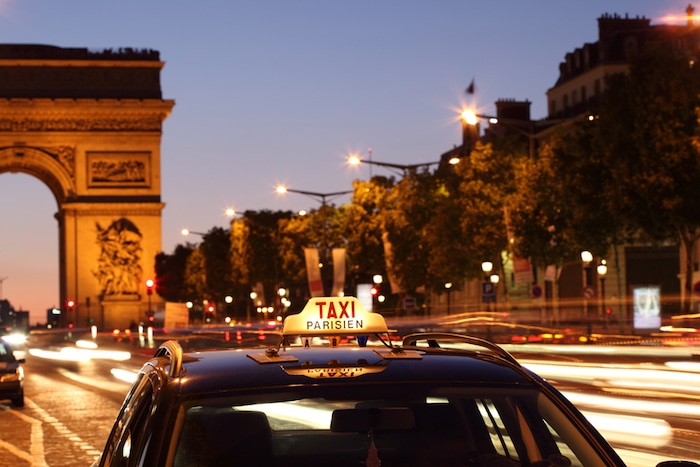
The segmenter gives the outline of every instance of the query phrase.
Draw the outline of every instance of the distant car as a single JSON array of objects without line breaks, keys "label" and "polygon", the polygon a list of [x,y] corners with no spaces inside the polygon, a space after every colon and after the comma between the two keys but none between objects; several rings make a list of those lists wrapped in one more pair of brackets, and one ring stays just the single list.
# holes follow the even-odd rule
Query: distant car
[{"label": "distant car", "polygon": [[142,368],[127,396],[96,466],[202,467],[211,466],[556,466],[624,466],[623,461],[580,412],[551,385],[519,364],[509,353],[491,342],[469,336],[441,333],[407,335],[400,346],[394,343],[382,315],[366,312],[355,297],[311,299],[301,313],[285,318],[278,346],[186,352],[176,341],[165,342]]},{"label": "distant car", "polygon": [[24,407],[24,374],[23,369],[19,364],[24,363],[24,359],[16,359],[13,353],[12,347],[4,341],[0,339],[0,400],[9,399],[14,406],[19,407]]}]

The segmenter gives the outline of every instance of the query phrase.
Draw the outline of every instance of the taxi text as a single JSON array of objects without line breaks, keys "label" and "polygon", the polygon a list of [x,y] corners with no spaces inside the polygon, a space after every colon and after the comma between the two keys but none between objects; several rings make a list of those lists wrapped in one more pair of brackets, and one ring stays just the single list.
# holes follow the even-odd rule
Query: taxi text
[{"label": "taxi text", "polygon": [[319,301],[314,304],[317,306],[318,320],[306,320],[306,330],[341,330],[362,329],[364,326],[364,319],[356,318],[355,301]]}]

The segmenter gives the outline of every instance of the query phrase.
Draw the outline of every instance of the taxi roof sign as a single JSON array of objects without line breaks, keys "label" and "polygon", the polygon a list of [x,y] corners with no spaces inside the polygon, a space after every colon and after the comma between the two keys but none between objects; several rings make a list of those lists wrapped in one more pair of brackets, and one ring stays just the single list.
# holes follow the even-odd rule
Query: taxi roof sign
[{"label": "taxi roof sign", "polygon": [[295,335],[308,336],[351,335],[377,334],[389,332],[385,321],[382,315],[366,311],[359,300],[355,297],[314,297],[309,300],[302,311],[298,314],[288,316],[283,323],[282,335],[287,336]]}]

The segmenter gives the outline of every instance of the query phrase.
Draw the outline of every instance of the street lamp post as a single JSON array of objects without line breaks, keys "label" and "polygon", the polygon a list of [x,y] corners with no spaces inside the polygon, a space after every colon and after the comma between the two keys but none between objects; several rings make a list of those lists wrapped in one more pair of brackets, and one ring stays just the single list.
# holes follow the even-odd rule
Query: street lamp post
[{"label": "street lamp post", "polygon": [[[493,281],[491,281],[491,274],[493,270],[494,264],[489,261],[483,261],[481,267],[485,278],[484,287],[489,283],[493,284]],[[491,297],[484,295],[483,299],[487,304],[487,311],[491,311],[491,304],[492,300]],[[482,295],[486,292],[482,290]],[[494,300],[495,298],[495,292],[494,294]]]},{"label": "street lamp post", "polygon": [[352,193],[352,190],[326,193],[313,192],[288,188],[282,185],[278,185],[275,191],[279,194],[284,194],[288,192],[300,194],[313,198],[321,202],[321,210],[323,226],[323,236],[322,240],[323,248],[322,264],[326,264],[330,257],[329,244],[327,236],[327,200],[336,197]]},{"label": "street lamp post", "polygon": [[489,280],[493,285],[494,293],[493,304],[494,308],[494,312],[497,311],[497,293],[496,293],[498,285],[500,281],[500,276],[496,273],[490,275]]},{"label": "street lamp post", "polygon": [[584,318],[587,322],[587,330],[590,342],[590,336],[592,333],[592,320],[589,314],[588,304],[589,294],[590,296],[589,288],[591,284],[591,270],[590,265],[593,260],[593,256],[590,251],[584,250],[580,254],[583,272],[583,288],[582,292],[583,310],[583,314]]},{"label": "street lamp post", "polygon": [[[436,161],[424,163],[408,164],[400,164],[387,162],[383,162],[370,159],[362,159],[356,155],[350,155],[347,159],[348,164],[353,165],[367,164],[371,166],[374,165],[396,170],[400,170],[402,175],[405,176],[411,171],[413,171],[423,167],[429,167],[433,165],[439,165],[442,161]],[[452,165],[456,165],[461,160],[457,157],[453,157],[448,162]]]},{"label": "street lamp post", "polygon": [[447,315],[451,315],[451,289],[453,285],[451,282],[447,282],[443,285],[447,291]]},{"label": "street lamp post", "polygon": [[187,228],[182,228],[180,232],[183,236],[195,235],[199,235],[199,236],[203,237],[207,234],[204,233],[193,231]]},{"label": "street lamp post", "polygon": [[255,301],[257,297],[257,292],[253,291],[249,293],[250,301],[248,302],[247,313],[247,322],[250,323],[251,321],[251,311],[252,307],[256,306],[256,305]]},{"label": "street lamp post", "polygon": [[607,271],[607,267],[606,260],[602,259],[600,264],[596,268],[599,278],[600,282],[600,297],[601,313],[603,317],[604,321],[604,329],[605,327],[607,330],[609,317],[605,305],[605,282]]},{"label": "street lamp post", "polygon": [[[471,110],[466,110],[461,113],[463,124],[477,127],[479,119],[486,120],[493,125],[501,125],[506,128],[517,132],[528,138],[529,148],[529,155],[531,160],[536,160],[536,143],[537,135],[535,128],[536,122],[532,120],[507,119],[491,116],[478,114]],[[527,124],[527,130],[521,128]]]}]

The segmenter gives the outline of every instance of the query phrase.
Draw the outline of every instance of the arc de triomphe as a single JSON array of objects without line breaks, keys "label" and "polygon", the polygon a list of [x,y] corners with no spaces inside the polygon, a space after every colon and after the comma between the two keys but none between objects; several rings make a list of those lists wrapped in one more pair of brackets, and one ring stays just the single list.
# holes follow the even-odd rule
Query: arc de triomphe
[{"label": "arc de triomphe", "polygon": [[[59,242],[59,288],[63,314],[61,325],[85,326],[92,321],[103,329],[128,326],[133,321],[144,321],[149,303],[144,280],[154,277],[154,258],[161,250],[161,215],[164,205],[161,201],[160,152],[162,125],[175,103],[161,97],[160,72],[164,64],[157,51],[126,49],[93,51],[83,48],[63,48],[41,45],[0,45],[0,173],[21,172],[35,177],[47,185],[56,199]],[[68,310],[68,300],[75,300],[74,309]]]}]

